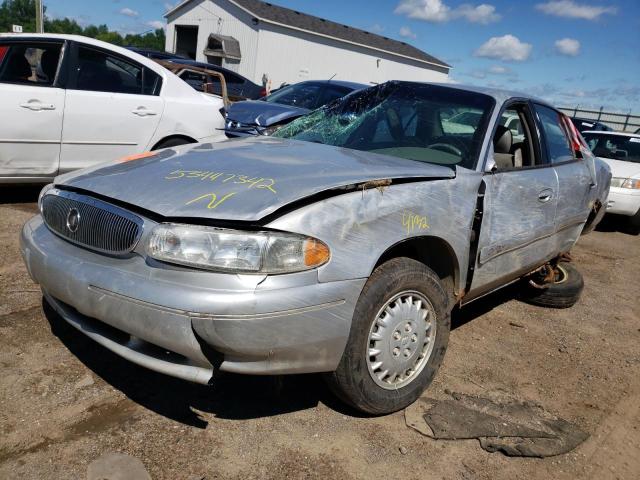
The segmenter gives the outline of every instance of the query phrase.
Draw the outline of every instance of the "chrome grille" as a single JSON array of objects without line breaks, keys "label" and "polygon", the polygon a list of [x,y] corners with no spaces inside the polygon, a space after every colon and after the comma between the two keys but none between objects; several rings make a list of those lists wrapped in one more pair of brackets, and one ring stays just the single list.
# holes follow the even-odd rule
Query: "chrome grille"
[{"label": "chrome grille", "polygon": [[45,194],[41,201],[42,215],[46,224],[50,230],[59,236],[73,243],[104,253],[115,255],[123,255],[132,251],[140,239],[143,223],[142,219],[123,209],[91,197],[56,189],[52,189]]}]

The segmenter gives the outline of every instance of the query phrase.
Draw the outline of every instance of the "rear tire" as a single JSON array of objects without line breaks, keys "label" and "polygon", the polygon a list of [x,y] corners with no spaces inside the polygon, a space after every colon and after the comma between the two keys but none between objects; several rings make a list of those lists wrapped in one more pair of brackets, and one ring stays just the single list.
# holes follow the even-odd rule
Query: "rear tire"
[{"label": "rear tire", "polygon": [[324,377],[333,392],[346,403],[363,412],[376,415],[391,413],[406,407],[415,401],[431,383],[442,362],[447,347],[450,327],[450,310],[448,306],[448,298],[438,276],[422,263],[408,258],[394,258],[376,268],[364,287],[356,305],[348,342],[338,367],[336,371]]},{"label": "rear tire", "polygon": [[524,287],[523,300],[528,303],[539,306],[551,308],[568,308],[573,306],[580,298],[584,285],[583,277],[573,264],[565,262],[561,262],[556,266],[560,274],[554,283],[550,283],[546,284],[546,288],[540,289],[527,285]]}]

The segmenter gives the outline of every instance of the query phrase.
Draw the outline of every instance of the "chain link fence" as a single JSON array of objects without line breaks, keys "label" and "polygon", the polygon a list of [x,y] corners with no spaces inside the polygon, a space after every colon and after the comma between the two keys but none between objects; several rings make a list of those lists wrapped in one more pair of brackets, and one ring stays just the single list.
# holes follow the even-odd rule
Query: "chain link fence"
[{"label": "chain link fence", "polygon": [[598,110],[592,110],[582,109],[577,106],[573,108],[565,107],[560,107],[559,110],[573,117],[577,117],[600,122],[609,126],[617,131],[634,133],[640,129],[640,116],[629,113],[621,113],[605,112],[602,107]]}]

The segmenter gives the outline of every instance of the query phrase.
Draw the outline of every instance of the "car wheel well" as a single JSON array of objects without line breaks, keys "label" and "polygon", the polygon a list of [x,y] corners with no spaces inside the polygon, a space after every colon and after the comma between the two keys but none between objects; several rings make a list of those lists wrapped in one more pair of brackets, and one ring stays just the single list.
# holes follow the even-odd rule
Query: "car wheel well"
[{"label": "car wheel well", "polygon": [[450,245],[443,239],[436,237],[415,237],[398,243],[386,250],[378,260],[374,269],[383,263],[393,258],[402,257],[410,258],[418,261],[424,264],[434,271],[440,279],[448,295],[451,307],[457,301],[456,296],[456,286],[459,279],[459,268],[455,253]]},{"label": "car wheel well", "polygon": [[164,148],[161,145],[169,143],[175,140],[182,140],[186,143],[197,143],[197,140],[193,138],[186,135],[182,135],[176,134],[178,135],[172,135],[165,137],[160,140],[153,146],[151,150],[156,150],[160,148]]}]

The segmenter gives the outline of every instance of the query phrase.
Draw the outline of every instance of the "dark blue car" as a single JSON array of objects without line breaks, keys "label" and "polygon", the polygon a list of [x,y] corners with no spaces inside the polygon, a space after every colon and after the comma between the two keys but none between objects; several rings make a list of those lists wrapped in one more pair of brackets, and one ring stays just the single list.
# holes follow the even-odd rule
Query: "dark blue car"
[{"label": "dark blue car", "polygon": [[227,112],[226,129],[227,136],[232,137],[255,135],[269,135],[280,127],[305,114],[352,92],[367,87],[367,85],[351,82],[335,80],[326,80],[322,81],[306,81],[284,87],[271,94],[256,101],[245,101],[232,104]]}]

